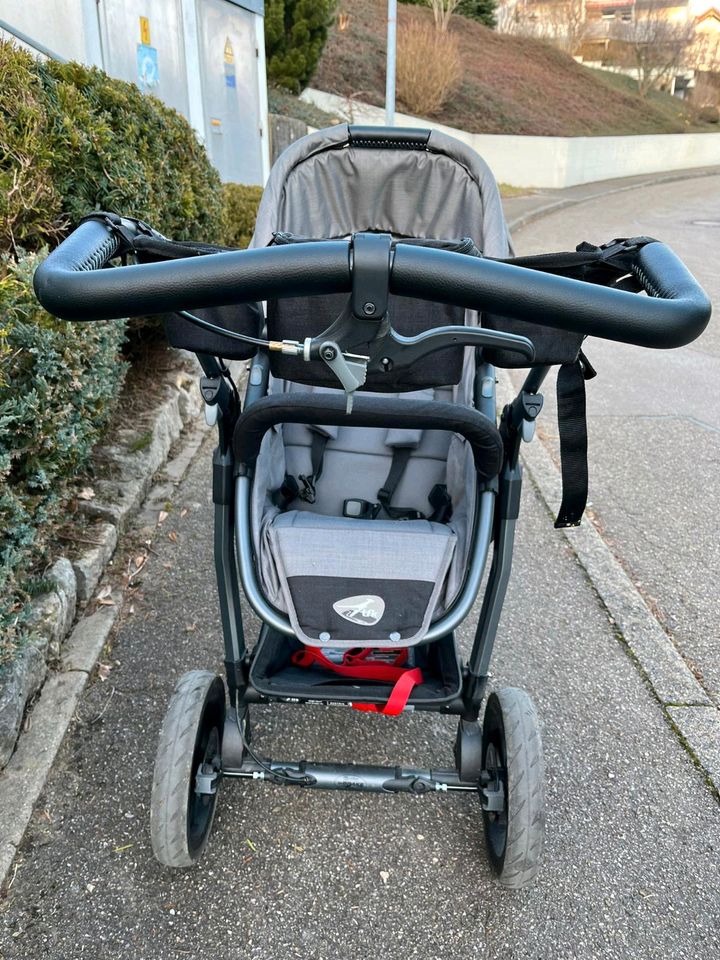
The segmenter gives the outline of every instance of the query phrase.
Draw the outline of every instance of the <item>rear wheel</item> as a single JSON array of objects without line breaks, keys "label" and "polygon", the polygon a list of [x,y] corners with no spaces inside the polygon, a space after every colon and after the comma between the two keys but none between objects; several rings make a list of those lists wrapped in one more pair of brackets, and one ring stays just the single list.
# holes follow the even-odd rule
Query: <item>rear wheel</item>
[{"label": "rear wheel", "polygon": [[488,697],[483,726],[482,767],[481,786],[494,801],[483,805],[483,818],[489,859],[500,883],[510,888],[520,889],[531,883],[539,869],[545,833],[544,759],[537,715],[530,697],[521,689],[505,688]]},{"label": "rear wheel", "polygon": [[171,698],[159,738],[152,788],[150,822],[153,851],[158,861],[167,867],[188,867],[198,860],[207,845],[212,827],[221,775],[221,755],[225,708],[225,692],[222,678],[205,671],[192,671],[183,675],[177,684]]}]

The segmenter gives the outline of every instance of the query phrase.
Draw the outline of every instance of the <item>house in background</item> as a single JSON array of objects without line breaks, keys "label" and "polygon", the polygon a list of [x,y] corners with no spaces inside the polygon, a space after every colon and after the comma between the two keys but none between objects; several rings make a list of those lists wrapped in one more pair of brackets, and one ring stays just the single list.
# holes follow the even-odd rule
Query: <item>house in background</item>
[{"label": "house in background", "polygon": [[631,48],[652,44],[666,49],[668,60],[676,59],[671,68],[658,69],[657,84],[680,97],[695,91],[703,102],[720,103],[720,10],[705,0],[508,0],[498,7],[498,29],[504,32],[527,35],[552,42],[588,66],[634,75],[636,71],[632,64]]}]

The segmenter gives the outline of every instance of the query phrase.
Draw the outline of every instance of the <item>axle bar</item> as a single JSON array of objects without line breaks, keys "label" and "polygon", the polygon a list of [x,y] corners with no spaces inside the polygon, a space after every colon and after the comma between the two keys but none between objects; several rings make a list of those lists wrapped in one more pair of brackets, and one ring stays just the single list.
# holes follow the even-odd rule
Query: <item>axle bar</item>
[{"label": "axle bar", "polygon": [[466,792],[479,790],[478,783],[463,782],[455,769],[429,769],[331,763],[291,762],[264,760],[260,763],[245,758],[238,768],[223,769],[223,777],[265,780],[279,784],[303,786],[319,789],[346,790],[386,793],[410,793],[418,795],[438,791]]}]

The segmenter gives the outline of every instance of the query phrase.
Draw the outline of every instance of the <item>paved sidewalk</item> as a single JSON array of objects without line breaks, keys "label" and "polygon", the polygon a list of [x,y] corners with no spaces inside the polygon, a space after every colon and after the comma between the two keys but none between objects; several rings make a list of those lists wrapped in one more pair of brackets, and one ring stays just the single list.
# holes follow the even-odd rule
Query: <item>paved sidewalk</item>
[{"label": "paved sidewalk", "polygon": [[[548,771],[548,838],[543,873],[533,889],[517,894],[497,888],[486,865],[479,806],[474,796],[413,798],[314,792],[254,783],[224,785],[211,847],[198,869],[170,874],[153,862],[148,833],[148,808],[153,758],[164,707],[177,677],[191,667],[219,668],[221,645],[211,563],[210,450],[208,444],[174,498],[172,510],[143,577],[143,597],[126,616],[109,660],[115,664],[107,680],[88,688],[16,861],[13,883],[0,907],[0,955],[6,960],[158,960],[176,957],[270,960],[378,960],[402,956],[576,960],[715,957],[720,926],[720,822],[716,802],[616,639],[605,612],[530,485],[525,490],[515,570],[494,664],[494,685],[523,684],[536,699],[543,722]],[[295,709],[288,706],[254,710],[257,747],[285,758],[341,759],[443,765],[451,759],[453,719],[420,714],[394,719],[362,715],[340,708]]]},{"label": "paved sidewalk", "polygon": [[[546,216],[516,233],[516,245],[523,254],[570,247],[583,238],[595,242],[641,232],[668,241],[704,286],[714,304],[715,315],[701,338],[683,349],[656,351],[591,339],[585,349],[599,376],[588,384],[590,501],[603,533],[669,635],[712,697],[720,704],[720,628],[718,624],[718,584],[720,577],[720,395],[720,175],[672,184],[647,187],[633,195],[615,194]],[[557,452],[554,387],[551,383],[545,391],[547,406],[541,425],[553,451]]]},{"label": "paved sidewalk", "polygon": [[[0,960],[27,958],[121,960],[190,957],[326,960],[404,956],[555,960],[715,958],[720,924],[720,820],[717,802],[622,647],[604,608],[532,486],[526,483],[515,568],[494,663],[494,685],[524,685],[535,699],[543,722],[548,768],[548,838],[544,870],[535,888],[518,894],[496,887],[486,865],[478,804],[472,797],[388,798],[229,783],[221,795],[214,837],[198,869],[169,874],[152,861],[147,824],[152,762],[164,709],[176,678],[187,668],[220,668],[221,644],[212,568],[210,448],[208,443],[174,496],[173,507],[144,574],[142,598],[124,610],[122,626],[108,659],[112,672],[87,688],[0,899]],[[680,484],[691,490],[693,477],[662,477],[657,464],[678,462],[672,439],[685,433],[701,393],[712,402],[717,352],[701,344],[680,381],[673,369],[618,355],[593,353],[606,388],[617,370],[617,394],[606,401],[624,413],[629,382],[642,392],[630,401],[673,403],[673,432],[649,434],[638,417],[629,433],[610,421],[600,444],[594,439],[593,498],[604,521],[619,517],[628,539],[612,538],[625,562],[632,543],[653,563],[638,578],[657,576],[681,612],[704,596],[710,579],[699,558],[712,555],[717,460],[700,468],[714,483],[691,502],[709,513],[673,522],[674,505],[663,498]],[[254,727],[259,750],[281,756],[445,765],[450,762],[454,725],[452,719],[420,714],[392,720],[338,709],[257,708]],[[671,205],[674,196],[684,217],[691,201],[702,211],[685,219],[711,219],[717,183],[698,179],[695,200],[690,186],[640,188],[558,213],[518,234],[523,251],[538,243],[561,249],[573,241],[648,231],[641,225],[670,205],[655,234],[676,241],[697,235]],[[573,197],[549,193],[506,201],[511,220]],[[658,544],[688,545],[693,561],[651,549],[655,530]],[[628,485],[626,455],[648,470]],[[718,263],[711,241],[698,266]],[[627,231],[628,212],[637,208],[638,229]],[[604,423],[599,416],[591,422],[591,443]],[[548,222],[552,232],[532,238]]]}]

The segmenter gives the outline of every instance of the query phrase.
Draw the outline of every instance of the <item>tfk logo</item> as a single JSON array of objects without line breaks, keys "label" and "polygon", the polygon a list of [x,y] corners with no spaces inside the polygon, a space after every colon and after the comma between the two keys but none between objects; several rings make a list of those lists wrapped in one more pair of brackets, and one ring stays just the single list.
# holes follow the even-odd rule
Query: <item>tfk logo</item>
[{"label": "tfk logo", "polygon": [[367,626],[374,626],[379,622],[385,612],[385,603],[381,597],[373,595],[358,595],[339,600],[333,604],[333,609],[343,618],[355,624]]}]

